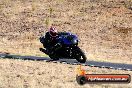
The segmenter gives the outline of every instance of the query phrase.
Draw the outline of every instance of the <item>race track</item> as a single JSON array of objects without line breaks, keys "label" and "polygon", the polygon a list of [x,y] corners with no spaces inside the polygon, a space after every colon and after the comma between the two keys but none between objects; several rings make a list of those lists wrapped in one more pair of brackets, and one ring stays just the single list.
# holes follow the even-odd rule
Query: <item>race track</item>
[{"label": "race track", "polygon": [[[18,59],[27,60],[44,61],[49,62],[60,63],[64,63],[66,64],[77,65],[82,63],[77,62],[75,59],[60,59],[56,61],[54,61],[47,57],[43,57],[31,56],[26,56],[14,55],[2,53],[0,55],[1,58]],[[91,61],[87,60],[85,64],[84,62],[82,65],[93,67],[106,68],[111,69],[124,70],[128,71],[132,71],[132,64],[128,64],[114,63],[105,62]]]}]

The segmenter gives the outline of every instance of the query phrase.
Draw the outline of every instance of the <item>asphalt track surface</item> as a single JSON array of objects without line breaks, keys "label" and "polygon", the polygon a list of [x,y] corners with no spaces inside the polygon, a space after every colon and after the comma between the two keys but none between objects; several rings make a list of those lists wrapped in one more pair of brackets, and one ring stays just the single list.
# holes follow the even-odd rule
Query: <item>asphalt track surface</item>
[{"label": "asphalt track surface", "polygon": [[91,61],[88,60],[84,63],[83,64],[78,62],[74,59],[63,59],[65,58],[61,59],[60,59],[56,61],[54,61],[47,57],[43,57],[31,56],[26,56],[14,55],[8,54],[0,53],[0,57],[2,58],[17,59],[27,60],[42,61],[49,62],[58,63],[62,63],[66,64],[77,65],[81,64],[85,66],[96,67],[101,68],[105,68],[112,69],[121,70],[132,71],[132,64],[127,64],[115,63],[105,62]]}]

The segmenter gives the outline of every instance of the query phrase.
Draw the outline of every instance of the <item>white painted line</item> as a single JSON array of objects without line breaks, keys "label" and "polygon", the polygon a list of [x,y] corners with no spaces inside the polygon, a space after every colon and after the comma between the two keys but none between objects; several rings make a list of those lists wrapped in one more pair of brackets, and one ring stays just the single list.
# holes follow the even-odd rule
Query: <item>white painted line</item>
[{"label": "white painted line", "polygon": [[88,66],[85,64],[80,64],[83,66]]},{"label": "white painted line", "polygon": [[52,61],[53,63],[57,63],[57,61]]},{"label": "white painted line", "polygon": [[73,65],[77,65],[77,63],[73,63]]},{"label": "white painted line", "polygon": [[126,69],[127,71],[131,71],[131,69]]},{"label": "white painted line", "polygon": [[118,68],[118,70],[121,70],[123,68]]},{"label": "white painted line", "polygon": [[110,69],[115,69],[112,67],[110,67]]},{"label": "white painted line", "polygon": [[60,63],[67,64],[66,62],[62,62]]},{"label": "white painted line", "polygon": [[102,68],[105,68],[105,66],[102,66]]}]

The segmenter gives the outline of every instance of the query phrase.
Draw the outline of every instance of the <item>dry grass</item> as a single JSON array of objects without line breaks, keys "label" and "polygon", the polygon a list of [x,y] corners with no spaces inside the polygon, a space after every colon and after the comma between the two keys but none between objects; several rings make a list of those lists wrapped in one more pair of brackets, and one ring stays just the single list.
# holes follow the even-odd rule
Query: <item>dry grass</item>
[{"label": "dry grass", "polygon": [[31,55],[43,55],[43,53],[39,52],[38,48],[42,46],[40,44],[38,39],[42,34],[46,32],[48,27],[53,23],[59,30],[60,31],[70,31],[78,35],[80,40],[80,42],[79,46],[85,51],[86,51],[87,57],[92,60],[115,62],[130,63],[132,63],[132,30],[132,10],[130,9],[131,5],[131,0],[76,0],[78,1],[70,0],[55,0],[51,2],[52,1],[44,0],[16,0],[18,1],[10,0],[1,0],[0,3],[0,52],[9,52],[14,54]]},{"label": "dry grass", "polygon": [[[46,62],[34,61],[13,60],[5,59],[0,59],[0,88],[92,88],[90,87],[97,88],[131,88],[132,84],[132,83],[128,84],[87,84],[83,86],[78,85],[76,81],[76,68],[79,66],[75,65],[71,65],[65,64],[55,63],[49,62],[51,63]],[[114,70],[110,70],[101,68],[87,67],[83,67],[83,68],[88,70],[87,73],[92,74],[118,74],[116,73],[123,74],[130,74],[132,77],[132,72],[128,71]]]},{"label": "dry grass", "polygon": [[[71,0],[0,0],[0,52],[8,52],[12,54],[26,55],[41,56],[46,56],[39,51],[39,47],[42,47],[38,39],[42,34],[46,32],[48,27],[53,23],[60,31],[69,31],[74,33],[78,35],[80,40],[79,46],[86,52],[88,59],[99,61],[104,61],[124,63],[132,63],[132,20],[131,0]],[[77,66],[55,63],[51,63],[30,61],[14,60],[4,59],[0,59],[0,88],[89,88],[93,87],[94,88],[131,88],[132,84],[87,84],[83,86],[80,86],[76,83],[75,78],[76,74],[75,70]],[[88,73],[113,73],[128,74],[132,75],[132,72],[115,70],[102,69],[86,67],[89,70]]]}]

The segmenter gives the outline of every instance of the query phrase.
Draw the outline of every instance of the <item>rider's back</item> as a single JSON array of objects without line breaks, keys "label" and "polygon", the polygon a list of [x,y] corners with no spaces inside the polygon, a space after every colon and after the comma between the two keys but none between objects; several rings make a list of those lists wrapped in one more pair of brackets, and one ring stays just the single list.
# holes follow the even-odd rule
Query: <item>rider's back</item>
[{"label": "rider's back", "polygon": [[53,38],[48,31],[45,35],[45,47],[49,47],[54,45],[56,42],[56,38]]}]

